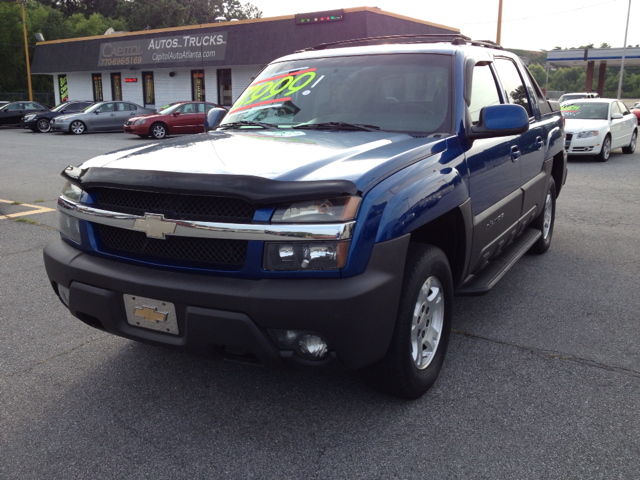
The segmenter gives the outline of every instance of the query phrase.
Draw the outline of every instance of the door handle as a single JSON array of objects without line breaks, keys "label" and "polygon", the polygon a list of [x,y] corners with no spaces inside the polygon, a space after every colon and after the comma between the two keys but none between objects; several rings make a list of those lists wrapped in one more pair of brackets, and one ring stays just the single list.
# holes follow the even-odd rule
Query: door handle
[{"label": "door handle", "polygon": [[538,150],[539,150],[543,147],[544,143],[542,137],[538,136],[537,138],[536,136],[535,143],[536,145]]},{"label": "door handle", "polygon": [[511,155],[512,161],[516,161],[520,158],[521,154],[520,150],[519,152],[518,146],[512,146],[511,149]]},{"label": "door handle", "polygon": [[115,114],[113,113],[109,116],[115,116]]}]

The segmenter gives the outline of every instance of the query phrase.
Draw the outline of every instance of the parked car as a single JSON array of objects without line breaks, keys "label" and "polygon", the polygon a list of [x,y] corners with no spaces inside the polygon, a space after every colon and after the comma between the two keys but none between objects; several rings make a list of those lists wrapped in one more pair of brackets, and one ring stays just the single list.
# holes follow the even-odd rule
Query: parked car
[{"label": "parked car", "polygon": [[22,118],[26,114],[41,112],[47,112],[51,109],[43,104],[37,102],[27,101],[20,101],[18,102],[13,102],[0,106],[0,125],[20,125]]},{"label": "parked car", "polygon": [[141,114],[152,113],[154,110],[126,101],[113,101],[109,102],[98,102],[79,113],[61,115],[51,120],[50,124],[53,131],[61,131],[65,133],[81,134],[87,131],[123,131],[123,125],[130,117]]},{"label": "parked car", "polygon": [[[65,185],[58,200],[61,238],[44,248],[44,263],[53,289],[72,314],[90,326],[131,339],[186,350],[207,352],[224,359],[285,367],[317,368],[333,364],[360,371],[373,386],[403,398],[417,398],[435,383],[444,360],[452,324],[454,295],[486,294],[526,252],[544,253],[551,246],[557,198],[567,175],[563,118],[549,102],[518,56],[490,42],[474,42],[460,35],[407,36],[407,44],[388,44],[388,37],[365,40],[379,44],[345,48],[312,48],[273,61],[250,84],[215,131],[112,152],[64,170]],[[212,126],[227,112],[216,108],[209,111],[207,125]]]},{"label": "parked car", "polygon": [[640,124],[640,102],[636,102],[638,103],[635,103],[631,110],[631,114],[632,112],[636,117],[639,124]]},{"label": "parked car", "polygon": [[568,93],[564,94],[558,99],[558,103],[562,104],[563,103],[572,100],[600,98],[598,93],[594,92],[584,92],[580,93]]},{"label": "parked car", "polygon": [[45,133],[51,131],[50,120],[64,114],[79,113],[96,102],[90,101],[70,101],[59,104],[48,112],[27,114],[22,118],[21,125],[24,128],[28,128],[35,132]]},{"label": "parked car", "polygon": [[186,101],[184,102],[176,102],[161,108],[157,112],[133,117],[126,121],[124,125],[124,132],[134,134],[144,138],[151,136],[157,139],[161,139],[173,134],[189,134],[202,133],[205,131],[204,126],[206,115],[212,108],[225,108],[213,103],[205,102]]},{"label": "parked car", "polygon": [[637,117],[629,111],[623,102],[613,99],[585,99],[585,100],[566,102],[562,105],[562,112],[566,120],[566,128],[565,148],[569,155],[594,155],[597,161],[606,162],[609,158],[612,150],[622,148],[623,152],[629,154],[635,151],[637,139]]}]

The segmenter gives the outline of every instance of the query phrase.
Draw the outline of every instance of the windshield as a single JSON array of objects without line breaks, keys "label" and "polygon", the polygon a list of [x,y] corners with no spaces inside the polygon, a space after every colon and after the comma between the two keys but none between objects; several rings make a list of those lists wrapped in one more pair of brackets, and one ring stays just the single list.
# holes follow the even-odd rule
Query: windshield
[{"label": "windshield", "polygon": [[569,105],[563,105],[560,109],[567,120],[572,119],[585,119],[604,120],[608,119],[609,103],[598,103],[574,102]]},{"label": "windshield", "polygon": [[87,113],[95,111],[97,109],[103,105],[105,104],[103,103],[97,103],[87,107],[82,111]]},{"label": "windshield", "polygon": [[[277,63],[269,66],[260,74],[237,100],[220,126],[241,122],[257,122],[281,128],[293,128],[305,125],[312,128],[316,124],[356,124],[378,127],[382,130],[424,134],[439,132],[451,132],[453,128],[451,119],[450,92],[453,84],[450,71],[451,60],[449,56],[428,54],[396,54],[325,58]],[[261,128],[256,125],[243,128]]]},{"label": "windshield", "polygon": [[1,111],[7,108],[10,104],[8,103],[9,104],[5,104],[1,106],[0,107],[0,111]]},{"label": "windshield", "polygon": [[157,110],[156,114],[161,114],[161,115],[170,113],[174,110],[180,106],[180,104],[178,103],[173,103],[175,104],[166,105]]},{"label": "windshield", "polygon": [[583,94],[575,94],[571,95],[564,95],[560,97],[559,101],[560,103],[565,102],[571,100],[587,98],[587,95]]},{"label": "windshield", "polygon": [[70,104],[68,103],[70,102],[65,102],[56,106],[52,109],[50,110],[53,112],[57,112],[63,109]]}]

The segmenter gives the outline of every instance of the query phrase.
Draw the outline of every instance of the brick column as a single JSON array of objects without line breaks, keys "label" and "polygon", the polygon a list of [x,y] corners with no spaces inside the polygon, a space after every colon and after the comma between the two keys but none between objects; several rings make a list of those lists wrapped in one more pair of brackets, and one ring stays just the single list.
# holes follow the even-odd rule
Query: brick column
[{"label": "brick column", "polygon": [[602,97],[604,96],[604,87],[606,72],[606,61],[601,61],[599,67],[599,71],[598,82],[597,91],[601,98]]}]

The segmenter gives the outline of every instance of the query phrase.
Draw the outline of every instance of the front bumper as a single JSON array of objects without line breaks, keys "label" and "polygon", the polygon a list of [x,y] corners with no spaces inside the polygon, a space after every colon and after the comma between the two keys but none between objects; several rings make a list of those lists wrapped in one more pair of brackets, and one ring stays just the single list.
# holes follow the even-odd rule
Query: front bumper
[{"label": "front bumper", "polygon": [[72,121],[73,120],[60,121],[56,119],[52,119],[50,123],[51,129],[53,131],[58,131],[69,132],[70,130],[70,125]]},{"label": "front bumper", "polygon": [[568,155],[598,155],[601,151],[604,138],[601,134],[596,137],[582,138],[577,138],[577,133],[572,135],[571,140],[564,145]]},{"label": "front bumper", "polygon": [[149,135],[149,126],[146,122],[142,124],[136,125],[124,125],[123,129],[125,133],[127,133],[139,135]]},{"label": "front bumper", "polygon": [[34,130],[36,129],[37,119],[31,119],[33,120],[26,121],[22,120],[20,126],[25,129],[30,129]]},{"label": "front bumper", "polygon": [[[304,360],[289,351],[280,351],[267,333],[267,329],[309,330],[327,339],[331,355],[349,369],[358,369],[373,363],[385,355],[393,332],[400,294],[409,235],[375,245],[367,269],[363,274],[349,278],[301,279],[270,279],[252,280],[159,270],[112,261],[83,253],[61,240],[49,244],[44,251],[45,268],[57,293],[57,284],[70,288],[69,307],[72,314],[89,324],[125,338],[192,351],[221,352],[237,349],[247,350],[261,363],[272,366],[326,364]],[[126,294],[175,303],[179,334],[173,335],[130,325],[127,321],[124,298]]]}]

